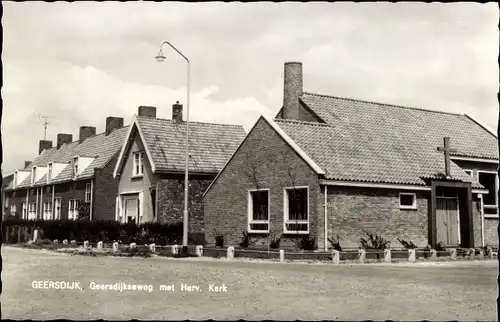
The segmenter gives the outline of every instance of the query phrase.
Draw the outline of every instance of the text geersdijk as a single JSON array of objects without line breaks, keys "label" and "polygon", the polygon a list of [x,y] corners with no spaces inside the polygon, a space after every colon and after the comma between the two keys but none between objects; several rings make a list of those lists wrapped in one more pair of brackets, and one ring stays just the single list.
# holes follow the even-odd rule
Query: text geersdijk
[{"label": "text geersdijk", "polygon": [[82,290],[81,286],[79,281],[33,281],[32,284],[32,288],[39,289],[51,289],[70,290]]}]

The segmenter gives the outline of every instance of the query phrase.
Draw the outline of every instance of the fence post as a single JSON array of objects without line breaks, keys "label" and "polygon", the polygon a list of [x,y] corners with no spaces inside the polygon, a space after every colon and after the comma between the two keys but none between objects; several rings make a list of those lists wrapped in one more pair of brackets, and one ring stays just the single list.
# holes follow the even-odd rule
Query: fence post
[{"label": "fence post", "polygon": [[67,245],[68,244],[68,240],[66,239],[65,239],[62,241],[63,245]]},{"label": "fence post", "polygon": [[84,249],[88,249],[89,247],[89,241],[84,241],[83,247]]},{"label": "fence post", "polygon": [[483,260],[485,256],[484,257],[484,253],[483,249],[479,249],[479,259],[482,260]]},{"label": "fence post", "polygon": [[172,249],[172,255],[174,255],[174,256],[179,254],[179,245],[175,244],[177,245],[173,245],[171,249]]},{"label": "fence post", "polygon": [[332,249],[332,260],[333,264],[338,265],[340,264],[340,253],[339,251],[334,249],[333,251]]},{"label": "fence post", "polygon": [[113,252],[118,252],[119,250],[119,246],[118,242],[114,242],[113,245]]},{"label": "fence post", "polygon": [[416,260],[416,250],[414,249],[410,249],[408,250],[409,256],[409,262],[415,262]]},{"label": "fence post", "polygon": [[76,240],[71,240],[71,244],[74,245],[76,245]]},{"label": "fence post", "polygon": [[457,249],[453,248],[455,249],[451,249],[451,258],[452,260],[456,260],[457,258]]},{"label": "fence post", "polygon": [[97,249],[99,249],[99,250],[103,248],[103,242],[101,241],[100,240],[97,244]]},{"label": "fence post", "polygon": [[362,249],[361,248],[358,252],[359,260],[360,263],[365,263],[366,261],[366,251]]},{"label": "fence post", "polygon": [[154,253],[156,252],[156,248],[154,243],[153,243],[149,245],[149,248],[150,252]]},{"label": "fence post", "polygon": [[131,249],[135,249],[136,247],[136,243],[130,243],[129,248]]},{"label": "fence post", "polygon": [[430,250],[431,256],[431,260],[436,260],[437,258],[437,251],[433,249]]},{"label": "fence post", "polygon": [[384,252],[384,261],[388,263],[391,263],[392,261],[392,253],[390,249],[385,249]]},{"label": "fence post", "polygon": [[281,249],[280,250],[280,262],[284,262],[285,260],[285,250]]},{"label": "fence post", "polygon": [[33,242],[36,242],[38,239],[39,230],[37,229],[35,229],[34,232],[33,238]]},{"label": "fence post", "polygon": [[56,239],[54,240],[53,241],[54,244],[58,244],[60,242]]},{"label": "fence post", "polygon": [[469,251],[469,255],[470,259],[474,259],[475,257],[475,250],[474,248],[470,248]]},{"label": "fence post", "polygon": [[198,257],[202,257],[203,255],[203,245],[197,245],[196,248],[196,254]]},{"label": "fence post", "polygon": [[227,259],[231,259],[230,260],[234,259],[234,248],[235,247],[231,246],[227,248]]}]

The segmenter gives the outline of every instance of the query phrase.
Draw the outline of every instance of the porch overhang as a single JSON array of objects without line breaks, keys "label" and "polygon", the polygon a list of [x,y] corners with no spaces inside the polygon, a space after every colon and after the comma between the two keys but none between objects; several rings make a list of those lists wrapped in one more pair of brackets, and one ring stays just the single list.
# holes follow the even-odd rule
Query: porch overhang
[{"label": "porch overhang", "polygon": [[325,180],[320,180],[320,185],[333,186],[357,187],[366,188],[392,189],[397,190],[403,190],[424,191],[431,191],[431,187],[426,186],[397,184],[381,183],[361,182],[347,181]]}]

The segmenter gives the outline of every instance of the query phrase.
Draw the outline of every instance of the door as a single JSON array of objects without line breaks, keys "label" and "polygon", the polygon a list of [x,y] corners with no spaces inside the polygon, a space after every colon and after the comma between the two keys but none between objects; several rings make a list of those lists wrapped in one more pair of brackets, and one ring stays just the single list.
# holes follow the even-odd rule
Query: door
[{"label": "door", "polygon": [[437,242],[443,242],[447,246],[456,246],[460,245],[460,231],[459,218],[458,197],[436,197],[436,218],[437,238]]},{"label": "door", "polygon": [[139,206],[138,197],[125,197],[124,200],[125,205],[124,209],[125,213],[125,219],[127,223],[134,223],[138,224],[139,222],[138,218],[139,212]]},{"label": "door", "polygon": [[58,198],[56,198],[55,201],[54,218],[55,219],[57,220],[61,218],[61,209],[62,199]]}]

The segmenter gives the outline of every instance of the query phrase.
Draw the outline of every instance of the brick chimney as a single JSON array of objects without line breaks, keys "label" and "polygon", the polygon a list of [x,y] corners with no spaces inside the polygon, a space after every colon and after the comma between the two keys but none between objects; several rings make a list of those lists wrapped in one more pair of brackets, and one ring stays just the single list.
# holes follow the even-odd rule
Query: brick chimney
[{"label": "brick chimney", "polygon": [[302,67],[302,63],[298,62],[286,62],[284,66],[284,90],[283,111],[283,115],[282,113],[284,119],[292,119],[299,120],[299,97],[303,91],[303,82]]},{"label": "brick chimney", "polygon": [[107,117],[106,120],[106,128],[105,135],[107,136],[110,134],[115,130],[123,127],[124,120],[123,118],[115,117]]},{"label": "brick chimney", "polygon": [[88,138],[96,135],[96,129],[95,127],[87,126],[81,126],[79,130],[79,143],[81,143],[85,141]]},{"label": "brick chimney", "polygon": [[[44,150],[52,148],[52,141],[46,140],[40,140],[39,143],[39,154],[41,154]],[[25,163],[26,165],[26,162]]]},{"label": "brick chimney", "polygon": [[148,106],[139,106],[138,109],[138,116],[140,116],[156,118],[156,107]]},{"label": "brick chimney", "polygon": [[58,149],[64,144],[71,143],[73,139],[71,134],[63,134],[61,133],[57,135],[57,149]]},{"label": "brick chimney", "polygon": [[176,123],[178,122],[182,122],[183,120],[183,105],[178,103],[180,102],[178,101],[177,100],[176,104],[173,104],[172,109],[172,121],[173,119]]},{"label": "brick chimney", "polygon": [[24,161],[24,168],[30,167],[29,166],[31,163],[31,161]]}]

